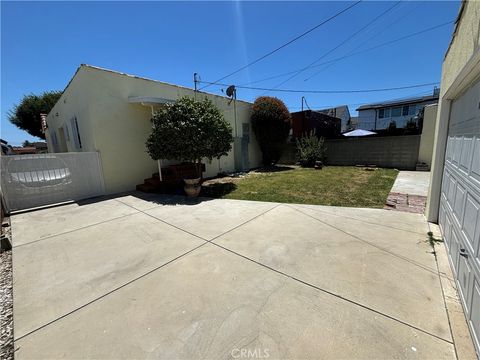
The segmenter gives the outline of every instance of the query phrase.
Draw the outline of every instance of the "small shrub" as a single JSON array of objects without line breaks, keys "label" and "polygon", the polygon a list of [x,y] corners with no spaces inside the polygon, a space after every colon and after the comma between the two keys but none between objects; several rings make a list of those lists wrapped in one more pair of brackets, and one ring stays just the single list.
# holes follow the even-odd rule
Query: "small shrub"
[{"label": "small shrub", "polygon": [[387,127],[388,132],[392,132],[392,133],[396,131],[397,127],[396,125],[396,121],[392,120],[389,124],[388,129]]},{"label": "small shrub", "polygon": [[314,130],[309,134],[297,140],[297,159],[302,167],[314,167],[317,160],[318,161],[324,161],[326,149],[324,137],[316,137]]},{"label": "small shrub", "polygon": [[262,152],[263,162],[264,166],[269,166],[278,162],[286,146],[288,135],[290,128],[290,114],[287,108],[283,102],[277,98],[273,97],[260,97],[255,100],[253,107],[251,117],[252,123],[252,127]]},{"label": "small shrub", "polygon": [[411,119],[409,121],[408,119],[406,126],[405,124],[405,129],[411,131],[416,131],[418,130],[417,123],[415,120]]}]

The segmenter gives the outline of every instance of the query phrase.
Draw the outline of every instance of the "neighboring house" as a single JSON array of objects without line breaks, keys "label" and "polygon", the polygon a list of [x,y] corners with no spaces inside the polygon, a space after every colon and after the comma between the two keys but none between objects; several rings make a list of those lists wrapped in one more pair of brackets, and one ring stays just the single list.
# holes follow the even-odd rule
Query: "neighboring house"
[{"label": "neighboring house", "polygon": [[34,146],[37,152],[38,153],[47,153],[48,151],[48,147],[46,142],[32,142],[34,143],[30,143],[31,145],[29,146]]},{"label": "neighboring house", "polygon": [[292,119],[292,136],[294,139],[299,138],[314,131],[317,136],[321,136],[327,138],[333,138],[340,135],[341,123],[341,119],[327,115],[319,111],[306,110],[302,111],[291,113]]},{"label": "neighboring house", "polygon": [[23,146],[21,147],[12,147],[12,150],[13,154],[18,155],[37,154],[37,150],[36,147],[32,146],[23,147]]},{"label": "neighboring house", "polygon": [[396,128],[404,128],[409,120],[411,119],[421,111],[425,105],[433,104],[438,102],[438,91],[436,88],[433,94],[428,96],[406,98],[398,100],[388,101],[363,105],[356,109],[358,112],[358,121],[357,128],[367,130],[379,130],[388,128],[391,122],[395,122]]},{"label": "neighboring house", "polygon": [[318,110],[318,112],[328,115],[335,118],[339,118],[341,121],[341,132],[344,132],[348,130],[348,125],[351,119],[349,109],[347,105],[342,105],[335,107],[331,108]]},{"label": "neighboring house", "polygon": [[426,213],[427,220],[439,223],[458,291],[477,352],[480,355],[480,1],[463,1],[455,25],[454,32],[443,62],[442,70],[441,91],[439,100],[430,183]]},{"label": "neighboring house", "polygon": [[12,148],[8,143],[8,142],[2,139],[0,139],[1,149],[1,154],[4,155],[13,155]]},{"label": "neighboring house", "polygon": [[358,116],[353,117],[351,115],[349,123],[347,123],[346,131],[349,131],[354,130],[358,128]]},{"label": "neighboring house", "polygon": [[[150,158],[146,151],[145,143],[151,131],[151,123],[152,113],[166,104],[174,101],[183,96],[195,97],[199,99],[209,98],[218,108],[232,127],[235,140],[232,150],[228,155],[218,160],[214,159],[211,163],[205,160],[206,166],[204,177],[216,176],[220,172],[245,170],[259,166],[261,162],[261,154],[250,126],[251,103],[236,100],[236,108],[230,98],[196,91],[189,88],[174,85],[87,65],[81,65],[66,87],[61,97],[46,117],[45,126],[45,133],[48,146],[50,152],[81,152],[96,151],[100,154],[106,190],[107,194],[131,190],[158,171],[158,163]],[[171,164],[175,161],[162,161],[162,165]]]}]

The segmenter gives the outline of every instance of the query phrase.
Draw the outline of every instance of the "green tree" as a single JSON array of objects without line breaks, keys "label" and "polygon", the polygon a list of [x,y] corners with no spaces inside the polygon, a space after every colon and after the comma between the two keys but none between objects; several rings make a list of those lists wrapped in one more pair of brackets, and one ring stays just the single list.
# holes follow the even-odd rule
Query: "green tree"
[{"label": "green tree", "polygon": [[25,140],[22,144],[23,147],[26,147],[33,146],[33,143],[27,140]]},{"label": "green tree", "polygon": [[269,166],[278,162],[286,146],[290,125],[291,116],[286,106],[280,99],[273,97],[260,97],[255,100],[253,107],[251,117],[253,129],[262,152],[263,164]]},{"label": "green tree", "polygon": [[47,91],[39,95],[32,94],[28,95],[25,95],[18,105],[16,105],[7,113],[7,117],[10,122],[19,128],[28,132],[30,135],[45,139],[44,135],[41,128],[41,122],[40,113],[49,113],[62,94],[62,91]]},{"label": "green tree", "polygon": [[152,119],[152,131],[147,140],[146,145],[147,151],[153,160],[164,159],[173,159],[195,163],[198,177],[201,177],[201,159],[206,158],[210,160],[229,154],[233,141],[232,128],[212,102],[207,99],[199,101],[186,97],[182,97],[174,103],[165,105],[163,109],[157,112]]}]

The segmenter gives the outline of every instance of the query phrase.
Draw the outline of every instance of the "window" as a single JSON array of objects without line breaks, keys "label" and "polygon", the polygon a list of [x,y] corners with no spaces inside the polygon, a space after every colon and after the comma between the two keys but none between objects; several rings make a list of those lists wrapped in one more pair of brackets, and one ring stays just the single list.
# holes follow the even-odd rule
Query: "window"
[{"label": "window", "polygon": [[409,108],[409,115],[415,115],[416,113],[416,105],[410,105]]},{"label": "window", "polygon": [[81,149],[82,147],[79,131],[77,119],[78,118],[74,117],[69,121],[71,122],[72,132],[72,136],[75,144],[75,148],[77,149]]},{"label": "window", "polygon": [[68,128],[68,126],[65,122],[63,129],[64,128],[65,137],[67,141],[70,141],[70,136]]},{"label": "window", "polygon": [[407,116],[409,113],[409,106],[407,105],[405,106],[403,106],[402,111],[402,116]]},{"label": "window", "polygon": [[385,118],[391,117],[390,116],[390,108],[382,108],[384,109],[379,109],[379,117],[380,119]]},{"label": "window", "polygon": [[392,108],[391,112],[391,116],[393,117],[397,117],[401,116],[402,110],[402,108],[400,107],[394,107],[396,108]]}]

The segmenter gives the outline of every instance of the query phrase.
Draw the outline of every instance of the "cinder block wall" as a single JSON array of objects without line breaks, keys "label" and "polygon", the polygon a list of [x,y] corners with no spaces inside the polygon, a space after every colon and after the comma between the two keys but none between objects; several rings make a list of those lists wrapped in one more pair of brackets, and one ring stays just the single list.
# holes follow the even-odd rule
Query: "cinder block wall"
[{"label": "cinder block wall", "polygon": [[327,150],[327,164],[332,165],[375,165],[382,167],[395,168],[405,170],[415,170],[418,157],[420,141],[421,135],[410,135],[407,136],[375,137],[327,140],[326,142]]}]

